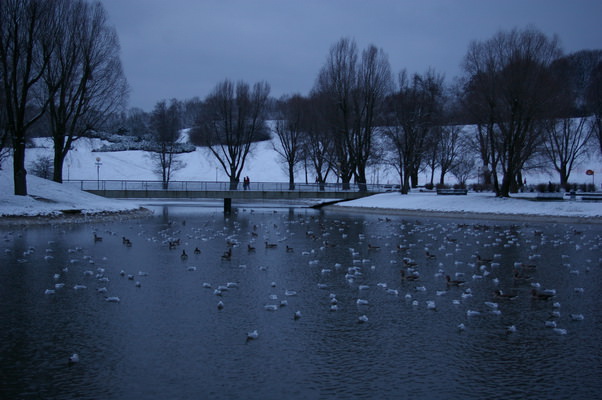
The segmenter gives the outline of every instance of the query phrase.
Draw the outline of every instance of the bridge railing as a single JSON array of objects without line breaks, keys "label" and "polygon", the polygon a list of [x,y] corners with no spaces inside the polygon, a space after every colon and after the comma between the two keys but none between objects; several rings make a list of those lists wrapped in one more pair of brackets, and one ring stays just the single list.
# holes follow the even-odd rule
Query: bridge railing
[{"label": "bridge railing", "polygon": [[65,180],[64,184],[76,186],[85,191],[92,190],[100,190],[104,191],[117,190],[124,191],[128,190],[135,191],[147,191],[152,190],[196,192],[201,191],[229,191],[236,190],[241,191],[245,190],[256,191],[272,191],[283,192],[287,191],[312,192],[326,191],[331,192],[366,191],[374,193],[396,190],[396,186],[387,184],[371,184],[359,185],[352,182],[346,186],[341,183],[296,183],[292,186],[287,182],[251,182],[247,187],[241,182],[234,186],[230,182],[200,181],[170,181],[166,188],[162,181],[128,180]]}]

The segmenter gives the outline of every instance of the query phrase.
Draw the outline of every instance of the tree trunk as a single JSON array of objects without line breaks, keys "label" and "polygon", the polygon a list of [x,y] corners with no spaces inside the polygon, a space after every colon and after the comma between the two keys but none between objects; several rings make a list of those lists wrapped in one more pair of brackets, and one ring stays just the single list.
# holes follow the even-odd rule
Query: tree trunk
[{"label": "tree trunk", "polygon": [[565,188],[568,183],[568,176],[567,169],[566,165],[562,165],[559,171],[560,179],[560,185]]},{"label": "tree trunk", "polygon": [[168,174],[169,174],[166,168],[163,169],[162,178],[162,186],[163,190],[167,190],[168,188]]},{"label": "tree trunk", "polygon": [[290,163],[289,163],[288,167],[289,171],[289,190],[295,190],[294,173],[294,165]]},{"label": "tree trunk", "polygon": [[509,170],[507,170],[504,174],[502,181],[502,184],[499,191],[499,197],[510,197],[510,193],[512,182],[515,178],[515,174]]},{"label": "tree trunk", "polygon": [[403,183],[401,189],[401,193],[404,194],[408,194],[410,190],[410,175],[406,173],[405,172],[403,179]]},{"label": "tree trunk", "polygon": [[412,188],[417,188],[418,186],[419,180],[418,176],[418,172],[416,171],[414,171],[411,175],[411,182]]},{"label": "tree trunk", "polygon": [[58,137],[56,136],[53,137],[54,146],[53,167],[53,181],[59,183],[63,182],[62,176],[62,172],[64,160],[63,150],[64,146],[64,138],[62,135]]},{"label": "tree trunk", "polygon": [[358,170],[357,182],[360,192],[366,192],[367,190],[367,180],[365,174],[365,170],[363,169]]},{"label": "tree trunk", "polygon": [[500,196],[500,188],[498,176],[496,171],[494,170],[492,170],[490,174],[490,179],[492,178],[494,189],[495,192],[498,197]]},{"label": "tree trunk", "polygon": [[491,185],[492,183],[492,174],[488,167],[487,168],[487,164],[484,164],[483,177],[483,184],[486,185]]},{"label": "tree trunk", "polygon": [[14,194],[16,195],[27,196],[27,185],[26,178],[27,172],[25,168],[25,140],[19,140],[14,144],[13,159],[13,164]]},{"label": "tree trunk", "polygon": [[518,193],[522,185],[522,174],[520,170],[515,174],[515,178],[512,180],[511,189],[511,193]]}]

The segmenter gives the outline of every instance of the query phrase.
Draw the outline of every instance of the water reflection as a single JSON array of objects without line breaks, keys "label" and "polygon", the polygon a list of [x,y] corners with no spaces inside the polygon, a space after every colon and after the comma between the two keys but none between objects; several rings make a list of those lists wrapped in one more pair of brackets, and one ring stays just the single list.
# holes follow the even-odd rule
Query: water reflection
[{"label": "water reflection", "polygon": [[[145,219],[106,223],[19,228],[1,231],[0,278],[1,321],[0,360],[3,397],[10,398],[341,398],[568,398],[595,398],[602,375],[599,350],[601,310],[600,227],[595,225],[509,224],[488,225],[481,222],[338,214],[290,207],[238,207],[238,212],[225,217],[218,204],[211,208],[167,206],[155,207],[155,216]],[[550,301],[532,300],[531,289],[556,291]],[[518,296],[513,300],[493,297],[495,289]],[[401,270],[420,276],[418,281],[400,280]],[[466,281],[462,286],[447,286],[445,276]],[[80,363],[69,366],[67,360],[72,353],[80,354]],[[246,342],[247,331],[258,330],[258,339]],[[515,279],[516,268],[531,279]],[[572,321],[570,314],[583,314],[583,321]],[[229,248],[233,256],[228,260],[221,257]],[[360,315],[368,316],[367,323],[357,323]],[[131,247],[123,244],[123,236],[133,242]],[[119,303],[104,300],[108,297],[119,297]],[[265,248],[265,242],[278,244],[275,248]],[[492,260],[478,262],[476,254]],[[546,326],[546,321],[554,321],[556,329]],[[333,296],[339,309],[332,312]],[[94,241],[94,231],[103,241]],[[179,257],[184,249],[189,257]],[[506,332],[514,324],[516,332]]]}]

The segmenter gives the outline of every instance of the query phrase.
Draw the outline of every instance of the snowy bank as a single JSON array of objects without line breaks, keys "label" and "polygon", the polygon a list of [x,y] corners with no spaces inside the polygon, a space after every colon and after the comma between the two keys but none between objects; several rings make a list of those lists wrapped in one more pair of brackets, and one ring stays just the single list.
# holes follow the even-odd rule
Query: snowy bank
[{"label": "snowy bank", "polygon": [[[391,192],[330,206],[339,210],[431,216],[452,215],[456,217],[501,218],[519,220],[527,217],[552,221],[575,219],[585,222],[602,223],[602,202],[565,201],[532,201],[527,198],[536,194],[521,194],[509,199],[496,198],[492,193],[470,193],[465,196],[438,196],[434,193],[413,192],[408,195]],[[84,215],[129,212],[139,209],[140,204],[134,201],[107,199],[83,192],[73,187],[65,186],[27,174],[29,196],[13,196],[12,160],[4,161],[4,170],[0,170],[0,216],[5,220],[10,216],[33,216]],[[77,141],[67,157],[63,173],[64,179],[157,180],[150,157],[145,151],[95,152],[104,142],[99,139],[82,139]],[[245,165],[244,176],[250,176],[253,182],[286,182],[288,178],[273,148],[272,140],[259,143]],[[173,180],[225,181],[227,177],[206,150],[199,148],[193,152],[182,154],[181,159],[186,166],[174,174]],[[35,147],[27,149],[26,166],[30,168],[31,163],[41,157],[52,155],[52,142],[46,138],[34,139]],[[388,181],[381,170],[380,182]],[[305,176],[297,176],[297,182],[305,181]],[[96,157],[101,157],[101,166],[96,165]],[[529,182],[542,181],[530,177]]]},{"label": "snowy bank", "polygon": [[413,192],[407,195],[402,195],[397,192],[389,192],[359,199],[340,203],[333,207],[340,210],[359,211],[364,212],[368,211],[412,215],[417,215],[438,217],[448,215],[457,217],[501,219],[510,219],[519,220],[523,218],[554,221],[576,221],[592,223],[602,223],[602,203],[572,200],[554,201],[535,201],[535,194],[518,194],[513,198],[498,198],[492,193],[470,193],[466,195],[438,195],[434,193]]},{"label": "snowy bank", "polygon": [[75,188],[60,184],[31,175],[27,175],[28,191],[28,196],[15,196],[12,170],[6,169],[0,171],[0,217],[19,216],[54,216],[64,214],[85,214],[83,215],[129,212],[140,209],[140,205],[134,202],[108,199],[81,191]]}]

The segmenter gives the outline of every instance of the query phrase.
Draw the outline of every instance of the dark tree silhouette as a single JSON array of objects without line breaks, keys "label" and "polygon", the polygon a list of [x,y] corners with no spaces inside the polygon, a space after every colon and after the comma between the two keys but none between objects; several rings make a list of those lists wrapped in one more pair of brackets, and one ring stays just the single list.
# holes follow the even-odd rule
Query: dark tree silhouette
[{"label": "dark tree silhouette", "polygon": [[587,91],[587,98],[590,109],[594,117],[594,132],[598,140],[600,154],[602,154],[602,60],[594,69],[591,74],[590,82]]},{"label": "dark tree silhouette", "polygon": [[217,85],[210,95],[206,98],[196,128],[192,133],[191,140],[198,145],[207,146],[229,177],[232,191],[236,189],[248,155],[254,142],[261,138],[266,138],[267,127],[265,123],[268,99],[270,88],[266,82],[255,83],[251,89],[247,83],[241,81],[234,85],[230,80],[225,80]]},{"label": "dark tree silhouette", "polygon": [[324,129],[332,138],[334,153],[334,161],[330,164],[336,168],[337,176],[341,179],[344,189],[348,189],[350,181],[354,176],[361,189],[365,190],[366,178],[366,168],[372,155],[372,143],[374,130],[381,112],[383,103],[390,90],[391,84],[390,68],[388,58],[384,52],[372,45],[362,52],[361,59],[358,57],[356,42],[344,37],[331,48],[326,61],[319,74],[312,92],[323,101],[325,106],[321,108],[321,120],[324,124]]},{"label": "dark tree silhouette", "polygon": [[525,164],[535,153],[541,144],[543,135],[536,123],[544,117],[546,111],[557,99],[558,94],[552,82],[550,67],[551,63],[560,56],[561,52],[556,39],[551,39],[537,30],[530,28],[520,31],[500,32],[487,41],[471,43],[464,59],[464,68],[467,78],[467,90],[471,92],[472,104],[478,103],[483,113],[479,119],[488,124],[487,133],[491,151],[496,152],[503,175],[502,183],[497,189],[497,196],[508,197],[517,187],[517,177]]},{"label": "dark tree silhouette", "polygon": [[49,96],[48,117],[54,144],[54,182],[62,182],[63,163],[74,141],[83,136],[93,129],[99,129],[110,116],[124,110],[128,91],[128,87],[120,62],[118,38],[114,28],[109,25],[102,3],[89,4],[82,0],[59,0],[54,2],[54,16],[57,25],[54,50],[46,67],[43,79],[46,91],[42,96]]},{"label": "dark tree silhouette", "polygon": [[14,195],[27,195],[27,184],[25,162],[25,149],[27,130],[44,115],[47,103],[35,104],[35,95],[39,90],[39,83],[48,63],[55,44],[53,39],[56,26],[52,18],[53,2],[38,0],[1,0],[0,5],[0,72],[4,95],[4,109],[7,133],[10,138],[13,151]]},{"label": "dark tree silhouette", "polygon": [[405,194],[409,193],[412,175],[417,174],[427,149],[427,144],[432,142],[428,140],[434,128],[438,125],[441,114],[443,87],[443,77],[436,74],[431,70],[422,75],[416,74],[410,80],[405,70],[399,74],[399,89],[389,98],[389,123],[385,132],[394,150],[395,160],[398,165],[397,170],[401,176],[401,192]]},{"label": "dark tree silhouette", "polygon": [[303,147],[305,128],[307,117],[307,100],[299,95],[295,95],[289,98],[282,98],[278,103],[278,117],[275,123],[274,130],[278,139],[278,145],[274,144],[274,149],[284,162],[286,166],[289,177],[289,189],[293,191],[295,186],[294,173],[296,165],[300,163],[304,155],[302,151]]},{"label": "dark tree silhouette", "polygon": [[594,127],[593,122],[585,118],[568,118],[563,118],[553,119],[546,121],[544,131],[545,139],[543,148],[545,156],[559,174],[561,185],[566,185],[574,166],[588,153],[589,147],[589,141],[593,134]]},{"label": "dark tree silhouette", "polygon": [[151,128],[152,146],[154,151],[151,154],[155,167],[155,172],[161,176],[163,188],[167,189],[173,173],[184,166],[177,158],[178,154],[177,149],[181,126],[181,111],[177,100],[172,100],[169,105],[164,100],[157,103],[154,108],[150,118]]}]

